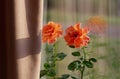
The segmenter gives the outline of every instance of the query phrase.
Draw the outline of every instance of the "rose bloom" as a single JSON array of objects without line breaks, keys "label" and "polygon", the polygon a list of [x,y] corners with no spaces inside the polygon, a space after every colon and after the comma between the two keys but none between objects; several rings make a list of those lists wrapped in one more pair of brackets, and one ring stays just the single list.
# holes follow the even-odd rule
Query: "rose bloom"
[{"label": "rose bloom", "polygon": [[97,34],[104,33],[106,29],[106,21],[102,18],[98,16],[94,16],[90,18],[89,19],[85,25],[85,27],[89,28],[92,33]]},{"label": "rose bloom", "polygon": [[42,42],[48,42],[49,44],[54,43],[57,39],[59,37],[62,35],[61,25],[57,23],[53,22],[47,22],[49,23],[45,25],[42,30]]},{"label": "rose bloom", "polygon": [[76,47],[74,48],[82,47],[87,45],[90,39],[89,38],[87,35],[89,31],[88,28],[82,28],[80,27],[80,23],[78,23],[73,26],[68,27],[66,30],[66,36],[65,34],[64,38],[67,43],[67,45],[72,46]]}]

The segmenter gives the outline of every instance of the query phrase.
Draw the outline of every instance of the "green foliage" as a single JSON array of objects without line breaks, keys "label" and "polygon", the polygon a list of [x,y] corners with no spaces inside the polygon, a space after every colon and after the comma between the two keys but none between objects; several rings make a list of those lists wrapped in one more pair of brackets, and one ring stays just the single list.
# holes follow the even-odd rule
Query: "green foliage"
[{"label": "green foliage", "polygon": [[91,68],[93,68],[93,64],[89,61],[84,61],[83,63],[86,67]]},{"label": "green foliage", "polygon": [[72,52],[72,55],[75,56],[80,56],[80,52],[78,51],[74,52]]},{"label": "green foliage", "polygon": [[[71,77],[71,79],[79,79],[75,77],[68,74],[64,74],[60,77],[57,78],[56,75],[57,74],[55,69],[56,67],[56,62],[59,61],[63,60],[67,55],[64,53],[63,52],[59,53],[53,53],[56,52],[56,44],[52,44],[54,45],[46,45],[46,52],[51,53],[49,60],[45,63],[44,64],[44,68],[46,69],[42,70],[41,70],[40,74],[40,78],[44,76],[54,77],[52,78],[57,79],[67,79]],[[93,62],[97,62],[98,61],[94,58],[86,59],[86,55],[85,48],[86,48],[88,47],[84,47],[80,49],[84,51],[75,51],[71,53],[73,55],[71,56],[77,57],[77,59],[71,62],[67,67],[68,70],[72,71],[76,71],[76,70],[81,72],[82,77],[83,75],[83,73],[85,69],[85,67],[89,68],[93,68]],[[68,47],[74,48],[74,46],[70,46]]]},{"label": "green foliage", "polygon": [[76,60],[72,62],[68,65],[68,70],[74,71],[79,69],[80,67],[81,62],[78,60]]},{"label": "green foliage", "polygon": [[76,64],[73,62],[68,65],[68,70],[74,71],[76,67]]},{"label": "green foliage", "polygon": [[68,74],[64,74],[60,77],[56,79],[67,79],[71,77],[71,79],[79,79],[75,77]]},{"label": "green foliage", "polygon": [[64,59],[67,55],[63,53],[58,53],[55,55],[54,53],[51,57],[51,60],[47,61],[49,62],[44,63],[44,66],[45,70],[41,70],[40,77],[40,78],[46,75],[52,77],[56,76],[55,68],[56,66],[55,62],[58,61],[60,61]]},{"label": "green foliage", "polygon": [[[56,62],[59,61],[63,60],[67,55],[64,53],[63,52],[59,53],[56,51],[57,49],[56,50],[57,46],[56,44],[46,44],[46,48],[45,49],[47,54],[49,54],[49,60],[45,63],[44,64],[44,70],[41,70],[40,73],[40,78],[44,76],[54,77],[53,78],[55,79],[56,77]],[[64,75],[62,76],[63,78],[62,79],[68,76]]]},{"label": "green foliage", "polygon": [[92,62],[90,61],[94,62],[96,62],[98,61],[94,58],[90,58],[89,61]]},{"label": "green foliage", "polygon": [[46,75],[52,77],[56,75],[56,73],[54,69],[48,69],[46,70],[41,70],[40,73],[40,78]]},{"label": "green foliage", "polygon": [[47,72],[47,76],[54,77],[56,74],[55,69],[49,69]]},{"label": "green foliage", "polygon": [[[83,74],[85,70],[85,67],[87,67],[87,68],[93,68],[93,62],[97,62],[97,60],[95,58],[90,58],[90,59],[88,59],[86,58],[86,52],[85,52],[85,48],[87,48],[87,47],[83,47],[83,48],[81,48],[82,51],[79,52],[79,51],[76,51],[71,53],[73,57],[74,56],[74,57],[77,57],[77,60],[73,61],[68,65],[68,70],[70,70],[70,71],[80,71],[81,72],[81,79],[83,79]],[[72,79],[78,79],[78,78],[71,76]],[[82,52],[80,53],[80,52]],[[81,54],[81,53],[83,53]]]},{"label": "green foliage", "polygon": [[75,48],[75,46],[68,46],[71,48]]},{"label": "green foliage", "polygon": [[50,68],[50,64],[49,63],[45,63],[44,66],[45,69],[49,69]]},{"label": "green foliage", "polygon": [[82,57],[78,58],[82,61],[85,59]]},{"label": "green foliage", "polygon": [[68,79],[70,75],[68,74],[63,74],[62,76],[57,79]]},{"label": "green foliage", "polygon": [[54,68],[55,67],[55,63],[53,62],[48,63],[50,62],[48,62],[44,64],[44,68],[47,69]]},{"label": "green foliage", "polygon": [[79,79],[73,76],[70,77],[73,79]]},{"label": "green foliage", "polygon": [[59,61],[64,59],[67,55],[66,54],[62,52],[63,53],[59,53],[56,55],[56,59],[59,60]]},{"label": "green foliage", "polygon": [[40,73],[40,78],[47,74],[47,70],[41,70]]}]

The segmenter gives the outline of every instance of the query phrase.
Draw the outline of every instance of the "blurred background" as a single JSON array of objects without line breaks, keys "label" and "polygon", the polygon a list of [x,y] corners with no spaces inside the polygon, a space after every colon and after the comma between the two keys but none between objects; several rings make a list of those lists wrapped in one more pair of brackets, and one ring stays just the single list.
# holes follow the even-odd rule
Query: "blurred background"
[{"label": "blurred background", "polygon": [[[95,29],[98,31],[96,33],[95,31],[91,38],[91,43],[87,49],[88,55],[87,57],[93,57],[97,58],[98,61],[95,64],[93,69],[90,69],[86,70],[84,75],[85,77],[85,79],[119,79],[120,77],[120,30],[120,0],[44,0],[44,19],[43,24],[45,24],[49,21],[53,21],[62,24],[64,30],[69,26],[79,22],[83,23],[84,26],[84,23],[89,22],[87,21],[91,19],[90,18],[95,16],[100,17],[106,22],[106,25],[102,27],[99,28],[99,24],[97,28],[97,30],[95,26]],[[62,43],[60,42],[58,47],[59,49],[59,51],[65,51],[65,52],[68,56],[64,60],[57,63],[57,70],[58,76],[65,73],[71,73],[74,75],[80,75],[76,72],[72,73],[73,72],[68,71],[66,65],[69,64],[74,57],[71,56],[71,52],[74,50],[66,46],[64,40],[60,39],[58,40],[63,42]],[[42,61],[45,61],[47,56],[48,55],[43,52],[42,55]],[[41,67],[43,67],[43,63],[45,62],[41,62]]]}]

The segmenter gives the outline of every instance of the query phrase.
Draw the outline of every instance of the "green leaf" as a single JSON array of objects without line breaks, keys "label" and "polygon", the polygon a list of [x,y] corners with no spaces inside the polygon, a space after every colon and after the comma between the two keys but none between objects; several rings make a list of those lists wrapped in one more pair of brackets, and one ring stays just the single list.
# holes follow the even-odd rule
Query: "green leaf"
[{"label": "green leaf", "polygon": [[49,69],[47,73],[48,76],[52,77],[56,75],[56,73],[54,69]]},{"label": "green leaf", "polygon": [[57,56],[58,60],[63,60],[67,55],[63,53],[58,53]]},{"label": "green leaf", "polygon": [[81,62],[79,60],[75,60],[74,62],[76,66],[76,70],[79,70],[81,67]]},{"label": "green leaf", "polygon": [[70,75],[68,74],[63,74],[62,76],[57,78],[58,79],[68,79]]},{"label": "green leaf", "polygon": [[82,57],[78,59],[82,60],[80,61],[83,61],[85,59]]},{"label": "green leaf", "polygon": [[84,47],[87,48],[87,46]]},{"label": "green leaf", "polygon": [[47,74],[47,70],[41,70],[40,73],[40,78]]},{"label": "green leaf", "polygon": [[72,55],[75,56],[80,56],[80,52],[78,51],[74,52],[72,52]]},{"label": "green leaf", "polygon": [[68,70],[74,71],[76,67],[76,64],[73,62],[68,65]]},{"label": "green leaf", "polygon": [[98,61],[94,58],[90,58],[89,61],[92,62],[90,61],[94,62],[96,62]]},{"label": "green leaf", "polygon": [[92,63],[88,61],[84,61],[83,64],[84,64],[89,68],[93,68],[93,64]]},{"label": "green leaf", "polygon": [[63,76],[62,74],[62,79],[65,79],[69,78],[70,75],[68,74],[64,74]]},{"label": "green leaf", "polygon": [[70,77],[73,79],[79,79],[73,76]]},{"label": "green leaf", "polygon": [[44,66],[45,70],[46,69],[50,68],[50,64],[49,63],[45,63]]},{"label": "green leaf", "polygon": [[76,60],[72,62],[68,65],[68,70],[74,71],[76,68],[78,70],[81,62],[78,60]]},{"label": "green leaf", "polygon": [[75,48],[75,46],[68,46],[71,48]]}]

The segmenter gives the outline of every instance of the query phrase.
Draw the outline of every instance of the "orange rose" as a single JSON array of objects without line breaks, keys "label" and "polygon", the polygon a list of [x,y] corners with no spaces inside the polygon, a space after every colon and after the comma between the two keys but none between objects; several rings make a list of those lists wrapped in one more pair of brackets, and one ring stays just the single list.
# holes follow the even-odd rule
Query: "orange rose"
[{"label": "orange rose", "polygon": [[87,28],[80,28],[80,24],[78,24],[80,23],[76,24],[73,26],[68,27],[66,30],[66,36],[65,34],[64,38],[67,43],[67,45],[77,47],[75,48],[86,46],[87,45],[89,41],[89,37],[87,35],[89,31]]},{"label": "orange rose", "polygon": [[48,22],[48,24],[43,27],[42,32],[42,42],[54,43],[57,39],[59,37],[62,35],[61,25],[57,23],[53,22]]},{"label": "orange rose", "polygon": [[95,17],[91,17],[85,25],[85,26],[89,28],[92,33],[98,33],[96,34],[103,33],[104,33],[106,28],[106,21],[102,18],[98,16],[93,16]]}]

